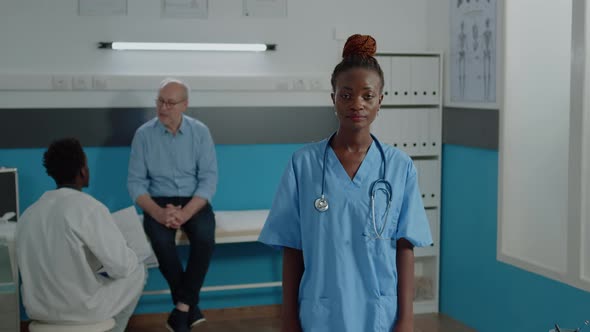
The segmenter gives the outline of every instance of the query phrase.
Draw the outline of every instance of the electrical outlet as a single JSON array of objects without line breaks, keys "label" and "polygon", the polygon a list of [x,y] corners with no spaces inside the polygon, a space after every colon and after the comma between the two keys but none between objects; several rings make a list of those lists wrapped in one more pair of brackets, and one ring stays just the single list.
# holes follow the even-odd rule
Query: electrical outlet
[{"label": "electrical outlet", "polygon": [[309,83],[309,86],[310,90],[319,91],[321,91],[323,87],[322,88],[322,83],[320,79],[311,79]]},{"label": "electrical outlet", "polygon": [[63,75],[53,75],[52,78],[52,89],[55,90],[71,90],[72,77],[71,76]]},{"label": "electrical outlet", "polygon": [[289,90],[289,83],[286,81],[280,81],[275,84],[276,90],[282,91],[286,91]]},{"label": "electrical outlet", "polygon": [[293,90],[297,90],[299,91],[304,90],[306,89],[306,85],[304,80],[302,79],[295,79],[293,82]]},{"label": "electrical outlet", "polygon": [[97,90],[105,90],[107,89],[107,85],[106,78],[98,76],[93,76],[92,79],[92,89]]},{"label": "electrical outlet", "polygon": [[84,76],[74,76],[72,79],[72,89],[75,90],[89,90],[92,86],[92,77],[87,75],[82,75]]}]

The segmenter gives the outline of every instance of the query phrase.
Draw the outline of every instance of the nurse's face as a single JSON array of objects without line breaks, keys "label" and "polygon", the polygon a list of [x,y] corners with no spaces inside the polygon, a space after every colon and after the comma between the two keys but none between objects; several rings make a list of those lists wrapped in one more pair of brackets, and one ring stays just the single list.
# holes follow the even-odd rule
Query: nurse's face
[{"label": "nurse's face", "polygon": [[370,129],[370,125],[374,120],[379,110],[383,98],[382,91],[382,83],[378,74],[372,70],[361,68],[353,68],[339,74],[336,80],[335,89],[332,95],[333,104],[342,129],[348,129],[356,131],[364,129]]}]

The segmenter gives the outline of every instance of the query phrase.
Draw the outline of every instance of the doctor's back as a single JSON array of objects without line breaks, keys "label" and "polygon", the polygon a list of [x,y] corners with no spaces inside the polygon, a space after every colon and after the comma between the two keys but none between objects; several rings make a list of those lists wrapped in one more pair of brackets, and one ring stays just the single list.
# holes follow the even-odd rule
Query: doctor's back
[{"label": "doctor's back", "polygon": [[[121,290],[111,286],[117,284],[123,278],[132,277],[132,283],[140,285],[131,287],[131,282],[127,286],[128,294],[140,292],[145,272],[139,266],[136,254],[127,246],[126,242],[106,206],[89,195],[74,187],[58,185],[57,189],[45,192],[38,200],[25,211],[17,224],[16,239],[16,254],[22,282],[22,300],[30,319],[52,321],[95,322],[113,317],[121,308],[112,301],[127,302],[120,299]],[[99,274],[100,270],[106,272],[109,278]],[[83,172],[88,173],[86,165]]]}]

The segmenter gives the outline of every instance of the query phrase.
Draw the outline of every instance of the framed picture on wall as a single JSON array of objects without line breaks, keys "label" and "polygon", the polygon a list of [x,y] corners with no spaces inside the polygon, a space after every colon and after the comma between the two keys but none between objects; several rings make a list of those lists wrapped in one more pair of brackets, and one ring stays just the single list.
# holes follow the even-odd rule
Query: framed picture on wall
[{"label": "framed picture on wall", "polygon": [[499,51],[501,44],[498,37],[500,29],[498,22],[499,2],[502,0],[450,0],[450,37],[449,72],[447,84],[448,90],[446,106],[451,106],[498,109],[500,97],[498,85],[501,63],[498,58]]}]

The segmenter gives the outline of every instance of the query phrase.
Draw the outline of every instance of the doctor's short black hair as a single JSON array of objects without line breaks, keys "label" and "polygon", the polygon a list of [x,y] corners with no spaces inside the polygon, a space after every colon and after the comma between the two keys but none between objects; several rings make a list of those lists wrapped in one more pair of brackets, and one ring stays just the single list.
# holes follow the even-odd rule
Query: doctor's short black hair
[{"label": "doctor's short black hair", "polygon": [[53,178],[57,185],[68,184],[72,184],[81,170],[86,164],[86,156],[78,139],[74,138],[66,138],[53,141],[43,156],[43,165],[46,169],[47,174]]}]

